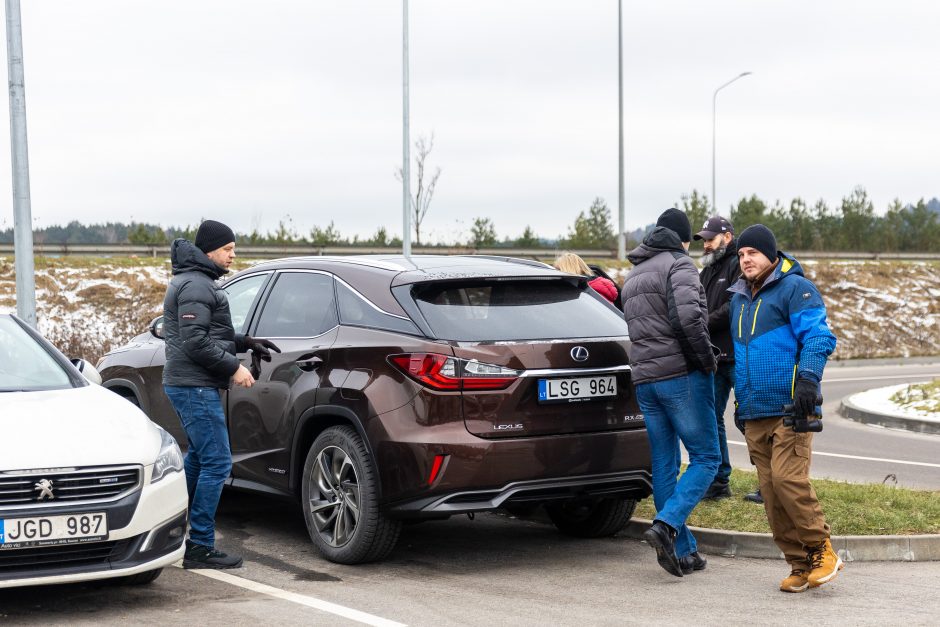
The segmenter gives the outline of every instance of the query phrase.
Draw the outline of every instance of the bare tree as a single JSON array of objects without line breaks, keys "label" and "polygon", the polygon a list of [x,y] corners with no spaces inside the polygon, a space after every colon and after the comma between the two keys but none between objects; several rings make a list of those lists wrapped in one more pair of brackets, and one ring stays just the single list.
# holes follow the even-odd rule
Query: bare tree
[{"label": "bare tree", "polygon": [[[420,234],[422,222],[428,211],[433,195],[437,181],[441,173],[441,168],[437,167],[433,174],[426,180],[426,171],[427,159],[433,148],[434,142],[434,136],[433,131],[429,139],[420,135],[415,142],[415,158],[417,185],[411,201],[416,244],[420,244]],[[395,174],[398,180],[403,182],[403,168],[398,168]]]}]

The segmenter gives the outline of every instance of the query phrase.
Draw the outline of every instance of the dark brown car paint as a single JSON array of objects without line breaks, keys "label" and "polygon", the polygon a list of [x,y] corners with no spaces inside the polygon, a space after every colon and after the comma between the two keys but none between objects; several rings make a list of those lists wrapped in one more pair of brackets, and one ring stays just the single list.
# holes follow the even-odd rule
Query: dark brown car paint
[{"label": "dark brown car paint", "polygon": [[[341,325],[320,337],[301,339],[272,338],[283,351],[263,366],[257,384],[251,389],[234,388],[224,395],[234,461],[233,486],[297,496],[306,453],[318,433],[332,424],[351,424],[364,438],[380,475],[381,501],[388,514],[404,516],[430,516],[481,509],[480,503],[447,505],[445,510],[425,511],[426,506],[452,494],[502,490],[513,483],[551,481],[571,484],[569,496],[588,492],[610,480],[615,493],[637,498],[648,495],[650,461],[647,439],[628,373],[619,373],[616,399],[541,406],[536,399],[536,376],[519,379],[506,390],[490,392],[438,392],[421,386],[388,362],[388,355],[413,352],[442,353],[520,369],[597,369],[627,364],[628,339],[541,342],[457,343],[389,331]],[[235,275],[230,281],[261,271],[311,269],[330,272],[390,314],[403,315],[416,309],[395,299],[410,283],[438,278],[563,275],[552,270],[507,262],[447,257],[414,258],[421,268],[407,271],[379,267],[386,261],[408,266],[401,257],[333,258],[293,258],[265,263]],[[143,347],[108,355],[99,363],[104,384],[124,395],[135,395],[149,416],[170,431],[185,449],[186,438],[162,389],[163,343],[147,334],[135,338]],[[271,286],[271,281],[257,297],[242,332],[254,330],[258,306]],[[576,345],[587,347],[591,357],[581,365],[573,361],[569,351]],[[430,486],[428,479],[435,455],[446,455],[440,474]],[[506,433],[493,427],[500,424],[523,424],[522,430]],[[313,355],[322,361],[313,368],[295,363],[301,356],[307,363]],[[558,498],[560,493],[546,490],[546,498]],[[247,366],[248,354],[238,355]]]}]

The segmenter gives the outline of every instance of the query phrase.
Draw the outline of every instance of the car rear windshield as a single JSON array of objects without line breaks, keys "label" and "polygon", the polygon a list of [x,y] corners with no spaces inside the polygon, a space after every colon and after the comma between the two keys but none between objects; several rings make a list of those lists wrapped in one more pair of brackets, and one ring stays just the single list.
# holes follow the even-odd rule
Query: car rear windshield
[{"label": "car rear windshield", "polygon": [[0,392],[48,390],[72,387],[72,381],[67,372],[47,350],[10,317],[0,317]]},{"label": "car rear windshield", "polygon": [[567,280],[528,280],[484,280],[455,283],[432,283],[416,285],[412,293],[420,311],[437,337],[457,341],[505,341],[627,336],[627,326],[621,315],[590,293],[587,289]]}]

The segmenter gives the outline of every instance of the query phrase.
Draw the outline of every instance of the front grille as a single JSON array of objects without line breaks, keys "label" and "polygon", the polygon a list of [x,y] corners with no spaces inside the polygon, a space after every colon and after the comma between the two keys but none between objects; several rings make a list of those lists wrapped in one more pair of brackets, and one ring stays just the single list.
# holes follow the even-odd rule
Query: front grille
[{"label": "front grille", "polygon": [[0,507],[28,507],[34,505],[51,506],[81,502],[103,502],[115,500],[133,491],[140,485],[142,470],[141,466],[123,466],[119,467],[101,467],[43,471],[12,471],[0,473]]},{"label": "front grille", "polygon": [[130,539],[124,540],[33,548],[0,550],[0,575],[8,575],[17,571],[40,571],[53,569],[57,570],[108,564],[112,560],[120,560],[127,551]]}]

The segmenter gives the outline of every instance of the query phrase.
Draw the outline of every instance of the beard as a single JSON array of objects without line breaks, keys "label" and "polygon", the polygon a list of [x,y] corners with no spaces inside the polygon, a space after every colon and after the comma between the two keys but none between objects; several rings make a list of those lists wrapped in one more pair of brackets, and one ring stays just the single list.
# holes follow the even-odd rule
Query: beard
[{"label": "beard", "polygon": [[700,260],[703,268],[711,266],[725,255],[727,251],[727,247],[721,247],[710,253],[703,254]]}]

